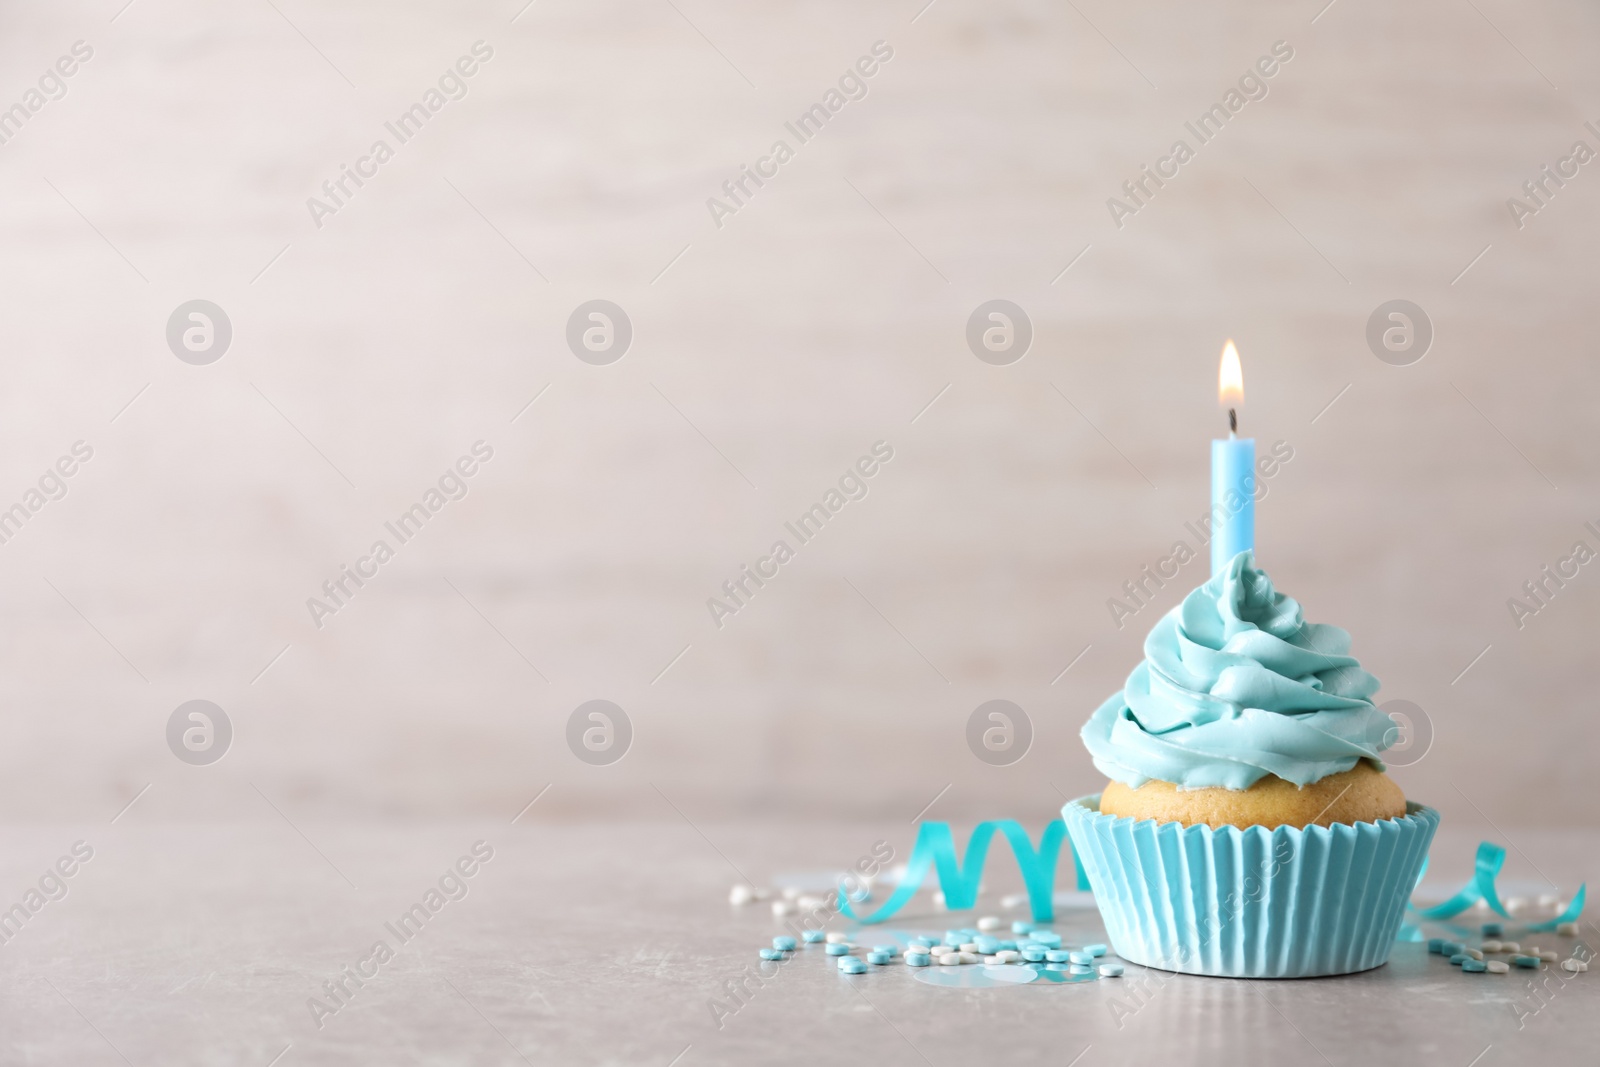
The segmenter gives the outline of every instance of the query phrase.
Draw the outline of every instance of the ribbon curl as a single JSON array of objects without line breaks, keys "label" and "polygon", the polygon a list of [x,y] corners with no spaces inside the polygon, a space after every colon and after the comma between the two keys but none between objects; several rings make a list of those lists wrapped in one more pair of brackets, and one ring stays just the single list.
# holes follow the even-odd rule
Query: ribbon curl
[{"label": "ribbon curl", "polygon": [[1064,841],[1073,857],[1079,890],[1089,890],[1086,873],[1066,837],[1065,821],[1057,818],[1044,828],[1037,851],[1022,824],[1010,819],[980,822],[973,830],[967,845],[965,863],[959,861],[949,823],[942,822],[922,822],[904,875],[892,896],[868,916],[856,916],[843,889],[839,894],[839,910],[845,916],[867,925],[882,922],[898,912],[916,893],[932,867],[936,869],[948,910],[965,910],[975,905],[990,842],[996,831],[1003,833],[1016,859],[1028,896],[1034,921],[1047,922],[1053,920],[1053,898],[1057,861]]},{"label": "ribbon curl", "polygon": [[[1502,846],[1486,841],[1479,844],[1475,858],[1474,875],[1463,888],[1445,901],[1427,908],[1420,908],[1413,904],[1407,905],[1423,919],[1445,920],[1455,917],[1483,899],[1493,912],[1505,918],[1513,918],[1498,896],[1495,883],[1505,861],[1506,851]],[[1566,909],[1560,915],[1548,920],[1526,925],[1529,932],[1554,931],[1559,924],[1576,920],[1583,910],[1586,900],[1586,883],[1582,883]],[[1426,873],[1427,864],[1425,860],[1419,879]]]}]

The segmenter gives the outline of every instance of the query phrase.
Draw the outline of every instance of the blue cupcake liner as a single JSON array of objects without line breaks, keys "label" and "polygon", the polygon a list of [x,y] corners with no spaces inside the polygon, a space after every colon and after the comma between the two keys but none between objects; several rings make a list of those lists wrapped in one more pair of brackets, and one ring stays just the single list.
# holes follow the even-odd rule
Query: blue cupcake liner
[{"label": "blue cupcake liner", "polygon": [[1061,809],[1071,841],[1085,870],[1116,954],[1131,962],[1168,971],[1223,977],[1274,978],[1349,974],[1386,963],[1439,821],[1437,811],[1408,802],[1405,817],[1333,826],[1220,828],[1104,815],[1098,812],[1099,794],[1072,800]]}]

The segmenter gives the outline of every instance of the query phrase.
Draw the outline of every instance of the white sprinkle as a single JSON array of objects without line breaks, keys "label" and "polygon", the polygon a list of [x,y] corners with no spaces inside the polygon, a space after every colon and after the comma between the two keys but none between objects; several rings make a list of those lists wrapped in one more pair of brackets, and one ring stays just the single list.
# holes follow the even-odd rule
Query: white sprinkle
[{"label": "white sprinkle", "polygon": [[962,962],[958,953],[947,953],[937,957],[937,963],[941,966],[951,966],[958,965]]},{"label": "white sprinkle", "polygon": [[1483,960],[1483,953],[1481,950],[1470,948],[1464,948],[1463,951],[1468,957],[1479,961]]},{"label": "white sprinkle", "polygon": [[800,893],[799,889],[795,887],[785,887],[782,891],[782,898],[792,901],[799,897]]},{"label": "white sprinkle", "polygon": [[1566,936],[1577,936],[1578,930],[1578,924],[1574,921],[1566,921],[1558,924],[1556,930],[1559,935]]},{"label": "white sprinkle", "polygon": [[1560,963],[1561,968],[1569,972],[1577,973],[1583,965],[1581,962],[1575,959],[1568,959]]},{"label": "white sprinkle", "polygon": [[796,910],[793,904],[787,900],[780,899],[773,901],[771,906],[772,914],[776,917],[785,917],[793,914]]},{"label": "white sprinkle", "polygon": [[1560,902],[1559,896],[1552,894],[1543,894],[1538,897],[1538,905],[1543,908],[1553,908],[1558,906]]},{"label": "white sprinkle", "polygon": [[1523,897],[1509,897],[1503,902],[1507,911],[1511,914],[1515,915],[1522,911],[1526,910],[1529,901]]},{"label": "white sprinkle", "polygon": [[1009,909],[1018,907],[1028,901],[1028,895],[1025,893],[1011,893],[1002,897],[1000,901],[1001,907]]},{"label": "white sprinkle", "polygon": [[979,954],[979,948],[975,942],[962,943],[959,947],[959,951],[968,954]]},{"label": "white sprinkle", "polygon": [[798,907],[802,911],[807,912],[814,911],[824,906],[826,902],[823,898],[812,895],[801,895],[796,902]]},{"label": "white sprinkle", "polygon": [[1553,950],[1545,950],[1538,953],[1540,959],[1545,962],[1553,963],[1559,960],[1559,954]]},{"label": "white sprinkle", "polygon": [[1503,941],[1501,945],[1500,951],[1508,953],[1516,953],[1521,951],[1519,942],[1513,941]]},{"label": "white sprinkle", "polygon": [[730,904],[740,906],[750,904],[754,898],[754,893],[750,886],[743,884],[736,884],[731,889],[729,895]]},{"label": "white sprinkle", "polygon": [[1486,899],[1480,898],[1472,905],[1473,911],[1486,912],[1490,910],[1489,904]]},{"label": "white sprinkle", "polygon": [[1486,968],[1489,973],[1507,973],[1509,969],[1509,965],[1503,961],[1495,960],[1486,963]]},{"label": "white sprinkle", "polygon": [[1013,950],[1003,950],[995,954],[996,963],[1003,965],[1013,963],[1020,958],[1020,952]]},{"label": "white sprinkle", "polygon": [[942,909],[946,909],[946,897],[944,891],[939,891],[934,894],[934,902],[935,906]]},{"label": "white sprinkle", "polygon": [[983,916],[978,919],[977,926],[978,929],[985,932],[999,929],[1003,924],[1001,919],[994,916]]},{"label": "white sprinkle", "polygon": [[973,952],[963,951],[958,954],[959,962],[965,964],[977,964],[979,961],[979,956]]},{"label": "white sprinkle", "polygon": [[1502,941],[1492,939],[1483,941],[1481,945],[1481,950],[1485,953],[1494,953],[1502,951]]},{"label": "white sprinkle", "polygon": [[831,931],[826,934],[826,942],[834,944],[848,944],[850,939],[848,933],[841,931]]}]

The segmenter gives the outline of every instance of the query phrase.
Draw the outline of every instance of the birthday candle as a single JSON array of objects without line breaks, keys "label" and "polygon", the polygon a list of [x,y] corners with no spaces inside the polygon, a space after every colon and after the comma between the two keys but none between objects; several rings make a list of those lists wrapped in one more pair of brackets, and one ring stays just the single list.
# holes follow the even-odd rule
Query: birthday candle
[{"label": "birthday candle", "polygon": [[1228,410],[1229,434],[1226,439],[1215,439],[1212,443],[1211,513],[1213,520],[1211,547],[1212,575],[1220,573],[1239,552],[1254,548],[1254,528],[1255,448],[1253,439],[1237,437],[1238,411],[1243,405],[1242,369],[1236,347],[1230,338],[1224,347],[1219,368],[1219,405]]}]

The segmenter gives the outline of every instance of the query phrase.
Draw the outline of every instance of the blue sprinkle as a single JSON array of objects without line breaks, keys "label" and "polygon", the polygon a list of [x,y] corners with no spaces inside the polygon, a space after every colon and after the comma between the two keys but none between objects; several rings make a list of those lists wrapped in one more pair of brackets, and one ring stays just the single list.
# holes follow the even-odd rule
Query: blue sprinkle
[{"label": "blue sprinkle", "polygon": [[1444,941],[1442,938],[1432,938],[1428,940],[1428,952],[1431,954],[1440,954]]},{"label": "blue sprinkle", "polygon": [[1123,975],[1124,969],[1122,965],[1117,963],[1100,964],[1098,968],[1100,975],[1107,977],[1117,977]]},{"label": "blue sprinkle", "polygon": [[999,942],[999,950],[1004,951],[1008,950],[1013,951],[1019,951],[1019,941],[1008,939],[1004,939]]},{"label": "blue sprinkle", "polygon": [[880,951],[874,950],[868,954],[867,959],[869,963],[876,965],[882,965],[890,963],[893,957],[891,953],[884,951]]},{"label": "blue sprinkle", "polygon": [[797,947],[797,942],[795,938],[791,936],[775,936],[772,941],[773,947],[781,951],[794,951]]},{"label": "blue sprinkle", "polygon": [[1047,948],[1059,948],[1061,944],[1061,939],[1060,935],[1050,931],[1036,930],[1029,934],[1033,940],[1043,945]]},{"label": "blue sprinkle", "polygon": [[919,952],[908,952],[905,956],[905,964],[912,967],[925,967],[930,965],[932,961],[930,954]]},{"label": "blue sprinkle", "polygon": [[1537,968],[1541,962],[1539,957],[1524,955],[1517,955],[1513,957],[1513,962],[1516,966],[1524,968]]},{"label": "blue sprinkle", "polygon": [[1468,958],[1462,964],[1462,969],[1466,972],[1482,972],[1486,971],[1486,962]]},{"label": "blue sprinkle", "polygon": [[993,936],[979,935],[975,940],[979,953],[986,955],[991,955],[1000,951],[1001,941]]},{"label": "blue sprinkle", "polygon": [[808,944],[821,943],[825,941],[825,931],[818,929],[810,929],[802,931],[802,938],[804,942]]},{"label": "blue sprinkle", "polygon": [[1445,941],[1441,943],[1440,954],[1450,957],[1462,952],[1465,946],[1459,942],[1449,941]]},{"label": "blue sprinkle", "polygon": [[1066,963],[1070,961],[1071,954],[1069,951],[1058,949],[1051,949],[1046,952],[1045,958],[1048,962],[1055,963]]},{"label": "blue sprinkle", "polygon": [[784,959],[784,954],[781,950],[775,949],[763,948],[759,950],[760,959],[769,961]]},{"label": "blue sprinkle", "polygon": [[1028,945],[1020,949],[1023,959],[1029,962],[1041,962],[1045,960],[1047,951],[1042,945]]},{"label": "blue sprinkle", "polygon": [[843,957],[848,954],[850,946],[840,943],[829,943],[825,945],[825,953],[830,956],[838,956]]},{"label": "blue sprinkle", "polygon": [[1481,930],[1484,937],[1494,938],[1503,935],[1504,931],[1504,927],[1502,923],[1496,922],[1487,922],[1482,925]]},{"label": "blue sprinkle", "polygon": [[910,939],[909,944],[915,947],[930,948],[940,943],[937,939],[925,936],[918,936]]},{"label": "blue sprinkle", "polygon": [[962,931],[956,930],[948,930],[944,936],[943,942],[946,946],[957,947],[961,944],[965,943],[966,939]]},{"label": "blue sprinkle", "polygon": [[1071,951],[1069,954],[1069,959],[1073,964],[1084,965],[1089,965],[1093,963],[1096,957],[1091,953],[1087,951]]},{"label": "blue sprinkle", "polygon": [[1018,920],[1013,922],[1011,928],[1013,933],[1024,934],[1031,932],[1033,928],[1033,924],[1025,921]]},{"label": "blue sprinkle", "polygon": [[1461,966],[1468,962],[1472,962],[1472,958],[1463,953],[1457,953],[1449,957],[1449,962],[1454,965]]},{"label": "blue sprinkle", "polygon": [[1069,965],[1069,973],[1074,974],[1090,974],[1094,972],[1094,967],[1087,964],[1073,963]]},{"label": "blue sprinkle", "polygon": [[854,956],[845,956],[840,959],[839,964],[839,969],[842,973],[851,974],[859,974],[864,973],[867,969],[866,963]]},{"label": "blue sprinkle", "polygon": [[875,945],[871,950],[872,953],[883,953],[893,957],[898,951],[897,947],[892,945]]},{"label": "blue sprinkle", "polygon": [[1102,957],[1106,955],[1108,951],[1108,947],[1103,944],[1093,944],[1085,946],[1084,951],[1095,957]]}]

